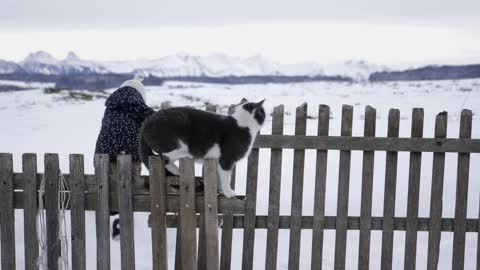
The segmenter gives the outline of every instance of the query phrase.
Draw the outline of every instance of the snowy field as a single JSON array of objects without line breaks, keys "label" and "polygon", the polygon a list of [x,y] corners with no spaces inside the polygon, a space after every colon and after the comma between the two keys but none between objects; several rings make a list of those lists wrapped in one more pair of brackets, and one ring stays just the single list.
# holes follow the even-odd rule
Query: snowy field
[{"label": "snowy field", "polygon": [[[341,107],[345,103],[354,106],[353,136],[363,135],[363,117],[365,106],[370,105],[377,109],[377,136],[386,136],[387,117],[389,108],[399,108],[401,113],[400,137],[410,137],[411,111],[413,107],[423,107],[425,111],[424,137],[433,137],[435,115],[442,111],[448,111],[448,137],[458,138],[460,113],[462,106],[474,111],[472,138],[480,138],[480,80],[454,81],[396,82],[369,84],[331,83],[327,82],[292,84],[245,85],[238,86],[172,82],[159,87],[148,87],[148,105],[157,106],[168,100],[173,105],[187,105],[204,108],[206,103],[220,105],[220,112],[224,113],[230,104],[239,102],[242,97],[255,101],[266,98],[265,107],[270,113],[275,105],[285,104],[285,134],[293,134],[295,108],[304,102],[308,102],[308,135],[316,135],[318,104],[331,105],[330,135],[340,135]],[[43,172],[43,153],[59,153],[61,170],[68,173],[68,154],[73,153],[85,154],[85,168],[87,173],[93,173],[93,152],[104,109],[102,98],[85,99],[79,98],[73,99],[66,93],[45,94],[41,88],[35,90],[0,93],[0,121],[2,128],[0,135],[0,152],[11,152],[14,156],[14,172],[21,172],[21,154],[27,152],[37,152],[39,171]],[[151,269],[151,243],[146,214],[135,213],[135,240],[137,269]],[[446,154],[443,217],[454,217],[457,154]],[[362,153],[354,150],[352,157],[349,209],[349,215],[357,217],[360,213],[361,167]],[[396,217],[406,217],[409,153],[399,153],[396,207]],[[261,150],[258,186],[257,214],[266,216],[268,207],[269,173],[269,150]],[[326,202],[326,215],[335,215],[336,211],[338,172],[338,151],[329,151]],[[375,154],[374,186],[372,215],[379,216],[383,215],[383,202],[385,153],[379,152]],[[480,163],[480,155],[472,155],[468,199],[468,218],[477,218],[479,213],[480,167],[475,165]],[[419,217],[429,216],[432,153],[424,153],[422,158]],[[308,149],[306,154],[303,211],[303,215],[313,215],[314,164],[315,152]],[[284,150],[283,162],[281,215],[290,215],[292,166],[293,150]],[[95,269],[96,261],[94,212],[86,212],[87,269]],[[451,269],[453,233],[442,233],[440,269]],[[358,258],[358,231],[348,231],[347,269],[356,269]],[[266,230],[256,230],[255,253],[255,269],[263,269],[265,260]],[[323,263],[324,269],[333,269],[335,232],[329,230],[325,232]],[[16,210],[16,239],[17,267],[23,269],[23,213]],[[289,230],[280,230],[278,265],[280,269],[287,269]],[[301,269],[310,269],[311,230],[302,230]],[[371,269],[380,269],[381,231],[373,231],[371,242]],[[466,244],[466,269],[474,269],[476,262],[477,235],[468,233]],[[426,269],[428,234],[422,231],[418,234],[417,269]],[[402,269],[404,260],[404,232],[395,232],[394,269]],[[242,231],[236,230],[233,241],[232,269],[241,269]],[[245,190],[246,163],[242,161],[237,170],[237,194],[243,194]],[[119,242],[111,241],[112,269],[120,269]],[[175,230],[169,230],[169,264],[173,268],[174,257]],[[262,134],[269,134],[271,129],[271,118],[268,118]]]}]

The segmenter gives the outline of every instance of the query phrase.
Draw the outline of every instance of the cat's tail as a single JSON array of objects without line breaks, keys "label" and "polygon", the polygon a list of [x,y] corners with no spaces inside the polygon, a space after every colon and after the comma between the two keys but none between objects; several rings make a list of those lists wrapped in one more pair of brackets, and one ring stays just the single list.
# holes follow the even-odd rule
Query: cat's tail
[{"label": "cat's tail", "polygon": [[140,157],[142,161],[149,170],[149,166],[148,162],[149,156],[154,155],[154,153],[150,147],[147,143],[142,135],[143,134],[140,134],[139,147]]}]

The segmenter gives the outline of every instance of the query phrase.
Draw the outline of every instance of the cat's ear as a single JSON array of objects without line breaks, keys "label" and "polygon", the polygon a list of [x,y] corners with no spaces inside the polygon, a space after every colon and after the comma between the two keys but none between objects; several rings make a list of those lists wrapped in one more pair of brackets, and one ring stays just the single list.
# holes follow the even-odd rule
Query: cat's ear
[{"label": "cat's ear", "polygon": [[255,107],[261,107],[263,104],[265,100],[264,98],[262,101],[255,103]]},{"label": "cat's ear", "polygon": [[245,103],[249,101],[246,99],[246,98],[242,98],[241,102],[239,103]]}]

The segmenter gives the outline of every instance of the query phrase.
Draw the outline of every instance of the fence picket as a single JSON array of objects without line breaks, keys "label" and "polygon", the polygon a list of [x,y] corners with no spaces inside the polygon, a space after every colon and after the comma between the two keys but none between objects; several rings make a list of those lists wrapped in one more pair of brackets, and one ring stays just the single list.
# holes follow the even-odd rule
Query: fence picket
[{"label": "fence picket", "polygon": [[192,159],[186,158],[180,160],[180,239],[181,259],[182,269],[188,270],[197,268],[196,236],[195,203],[195,194],[194,171],[194,164]]},{"label": "fence picket", "polygon": [[97,257],[97,269],[102,270],[106,270],[110,269],[110,227],[109,204],[109,159],[108,155],[102,154],[97,154],[94,159],[95,167],[95,173],[97,180],[97,206],[95,214],[96,223]]},{"label": "fence picket", "polygon": [[[439,255],[441,234],[441,225],[442,213],[444,176],[445,160],[445,153],[434,153],[432,171],[432,181],[431,192],[429,232],[428,245],[428,249],[427,270],[436,270],[438,266]],[[437,115],[435,125],[435,138],[445,138],[447,134],[447,112],[443,112]]]},{"label": "fence picket", "polygon": [[118,191],[118,198],[120,226],[120,236],[121,264],[121,270],[135,270],[134,230],[132,192],[132,160],[130,155],[118,155],[117,158]]},{"label": "fence picket", "polygon": [[86,254],[85,231],[85,193],[84,161],[83,156],[84,155],[74,154],[69,155],[70,167],[70,178],[69,176],[71,194],[71,198],[70,202],[71,206],[71,229],[72,263],[72,270],[86,270]]},{"label": "fence picket", "polygon": [[218,229],[217,190],[217,161],[212,159],[206,159],[204,165],[205,170],[204,175],[204,190],[205,210],[204,214],[205,224],[205,247],[204,247],[206,255],[206,269],[212,270],[219,269]]},{"label": "fence picket", "polygon": [[[396,191],[397,173],[397,168],[398,152],[388,151],[386,155],[385,182],[384,201],[383,222],[381,264],[381,269],[386,270],[392,269],[393,244],[394,228],[395,204]],[[388,127],[387,134],[388,138],[395,138],[399,136],[399,128],[400,112],[396,109],[390,109],[388,119]]]},{"label": "fence picket", "polygon": [[242,270],[249,270],[253,269],[254,249],[255,227],[256,211],[257,189],[258,168],[259,152],[259,148],[253,148],[248,158],[247,167],[246,195],[246,203],[245,208],[246,210],[244,220],[244,230],[242,262]]},{"label": "fence picket", "polygon": [[151,198],[150,204],[151,208],[151,213],[150,217],[152,234],[152,268],[155,270],[167,270],[168,268],[167,246],[166,209],[166,192],[165,183],[166,181],[164,163],[161,157],[155,156],[149,157],[150,171],[150,177],[149,182]]},{"label": "fence picket", "polygon": [[[223,214],[222,232],[221,239],[221,244],[220,267],[221,270],[230,270],[231,266],[232,239],[233,235],[233,214],[229,211],[225,211]],[[235,165],[232,169],[231,184],[232,189],[235,189],[236,167],[235,169]],[[229,115],[234,112],[235,106],[231,105],[228,110]]]},{"label": "fence picket", "polygon": [[[374,151],[364,151],[363,155],[362,176],[361,204],[360,225],[359,254],[358,269],[369,269],[370,242],[371,228],[372,197],[373,185],[374,161]],[[365,114],[364,137],[375,137],[376,119],[376,110],[368,105],[365,109]]]},{"label": "fence picket", "polygon": [[[335,251],[335,259],[334,263],[335,269],[345,269],[346,250],[347,238],[347,227],[348,205],[349,189],[350,167],[351,151],[342,150],[340,154],[339,179],[338,186],[337,213],[336,228]],[[341,136],[352,136],[352,129],[353,107],[346,105],[342,106],[342,113]]]},{"label": "fence picket", "polygon": [[[466,230],[467,203],[468,195],[468,186],[469,172],[470,154],[466,153],[458,153],[457,178],[456,192],[455,213],[453,249],[453,269],[464,269],[465,244]],[[472,111],[464,109],[461,114],[459,138],[470,138],[472,130]]]},{"label": "fence picket", "polygon": [[[405,264],[405,269],[415,270],[416,266],[416,255],[417,241],[418,219],[419,195],[422,152],[410,152],[410,159],[409,171],[408,194],[407,208],[406,227],[405,256],[404,258]],[[414,138],[421,138],[423,135],[423,117],[424,113],[422,108],[414,108],[412,112],[412,129],[411,136]]]},{"label": "fence picket", "polygon": [[[269,200],[268,213],[266,255],[265,269],[270,270],[275,270],[277,266],[278,237],[279,223],[279,210],[281,183],[282,161],[282,149],[271,149],[270,172]],[[272,134],[280,135],[283,134],[284,106],[281,105],[274,108],[272,119]]]},{"label": "fence picket", "polygon": [[[311,270],[322,270],[323,245],[325,214],[325,195],[327,171],[327,162],[328,150],[317,150],[316,155],[316,164],[314,205],[313,222],[312,243]],[[319,105],[318,122],[318,130],[317,132],[318,136],[328,136],[329,130],[330,108],[325,105]]]},{"label": "fence picket", "polygon": [[44,197],[45,201],[46,217],[47,239],[47,252],[48,270],[54,270],[58,269],[58,259],[60,256],[60,242],[58,238],[59,221],[58,216],[58,201],[59,179],[59,165],[58,154],[45,154],[44,160],[45,164],[45,193]]},{"label": "fence picket", "polygon": [[0,153],[0,195],[1,199],[0,208],[0,236],[1,258],[1,269],[16,269],[15,248],[15,236],[14,211],[13,166],[12,155],[7,153]]},{"label": "fence picket", "polygon": [[23,154],[22,159],[23,180],[25,185],[23,190],[24,194],[24,235],[25,257],[25,269],[28,270],[38,269],[37,261],[38,257],[38,242],[36,224],[36,220],[38,209],[37,173],[37,163],[36,154]]}]

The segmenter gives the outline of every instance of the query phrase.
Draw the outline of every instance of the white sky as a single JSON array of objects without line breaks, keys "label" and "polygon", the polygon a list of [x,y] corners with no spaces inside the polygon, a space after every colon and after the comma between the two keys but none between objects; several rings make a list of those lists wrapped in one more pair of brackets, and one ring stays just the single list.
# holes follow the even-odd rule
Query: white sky
[{"label": "white sky", "polygon": [[179,52],[203,55],[220,52],[235,56],[247,56],[260,53],[273,60],[285,63],[304,61],[317,61],[323,63],[338,62],[350,59],[363,59],[382,64],[459,63],[480,62],[480,0],[443,1],[419,0],[387,1],[373,0],[355,1],[351,0],[325,1],[320,0],[274,1],[245,0],[241,1],[192,0],[160,1],[141,0],[133,2],[107,0],[103,1],[86,0],[73,2],[60,0],[29,1],[21,0],[0,0],[0,59],[20,61],[31,51],[45,50],[60,58],[64,58],[68,51],[73,50],[82,58],[104,60],[116,60],[146,58],[155,58]]}]

